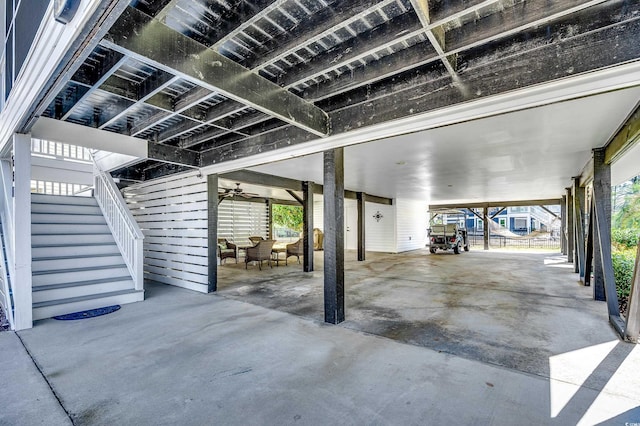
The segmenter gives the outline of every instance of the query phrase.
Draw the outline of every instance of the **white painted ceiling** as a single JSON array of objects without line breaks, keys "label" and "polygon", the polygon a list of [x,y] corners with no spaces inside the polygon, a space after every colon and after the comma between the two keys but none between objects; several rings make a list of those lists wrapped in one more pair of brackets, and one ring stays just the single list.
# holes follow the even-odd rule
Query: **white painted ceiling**
[{"label": "white painted ceiling", "polygon": [[[571,177],[579,174],[590,157],[592,148],[604,146],[636,106],[640,98],[640,86],[561,102],[356,145],[345,147],[345,188],[385,197],[417,199],[433,204],[496,201],[508,201],[559,198],[571,183]],[[284,177],[323,183],[322,154],[314,154],[254,167],[252,170]],[[261,187],[252,187],[257,193]],[[636,169],[640,174],[640,163]]]}]

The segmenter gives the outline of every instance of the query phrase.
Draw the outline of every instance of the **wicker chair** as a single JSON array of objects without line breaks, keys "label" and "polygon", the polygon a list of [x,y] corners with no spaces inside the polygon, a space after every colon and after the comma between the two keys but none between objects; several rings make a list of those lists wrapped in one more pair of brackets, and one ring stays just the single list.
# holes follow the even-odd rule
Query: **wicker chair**
[{"label": "wicker chair", "polygon": [[245,262],[245,269],[247,269],[247,266],[250,261],[258,261],[260,270],[261,270],[261,265],[264,260],[266,260],[269,262],[269,266],[272,267],[271,260],[272,250],[275,240],[260,240],[254,247],[250,247],[246,249]]},{"label": "wicker chair", "polygon": [[218,238],[218,256],[222,265],[224,259],[229,258],[235,258],[237,264],[238,261],[237,256],[237,249],[236,245],[223,238]]},{"label": "wicker chair", "polygon": [[259,236],[250,236],[248,238],[255,247],[260,241],[264,241],[265,240],[263,237]]},{"label": "wicker chair", "polygon": [[298,261],[299,264],[300,262],[300,258],[303,254],[303,240],[301,237],[299,240],[286,246],[286,257],[296,256]]}]

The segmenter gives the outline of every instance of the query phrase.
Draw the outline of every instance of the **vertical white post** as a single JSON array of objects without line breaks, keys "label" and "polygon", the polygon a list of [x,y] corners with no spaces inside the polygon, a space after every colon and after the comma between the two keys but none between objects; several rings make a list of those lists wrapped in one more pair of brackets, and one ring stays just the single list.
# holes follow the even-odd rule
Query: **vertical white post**
[{"label": "vertical white post", "polygon": [[15,251],[14,259],[15,265],[15,272],[13,283],[15,314],[15,330],[32,328],[32,274],[31,263],[32,259],[31,252],[31,203],[30,192],[31,170],[31,139],[29,134],[14,134],[13,139],[14,167],[14,196],[13,200],[14,218],[14,240],[12,245]]}]

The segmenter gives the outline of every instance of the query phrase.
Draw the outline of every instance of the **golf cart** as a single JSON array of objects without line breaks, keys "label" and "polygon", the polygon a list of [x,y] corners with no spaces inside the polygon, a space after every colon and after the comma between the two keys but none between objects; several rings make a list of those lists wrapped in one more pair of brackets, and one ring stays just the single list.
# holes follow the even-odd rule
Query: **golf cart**
[{"label": "golf cart", "polygon": [[[435,253],[438,249],[447,251],[452,249],[455,254],[459,254],[462,250],[469,251],[469,242],[466,228],[463,226],[465,214],[458,210],[449,210],[445,211],[432,212],[432,222],[439,214],[446,214],[449,219],[453,214],[456,218],[456,223],[431,224],[429,231],[429,250],[431,254]],[[459,219],[462,215],[462,220]]]}]

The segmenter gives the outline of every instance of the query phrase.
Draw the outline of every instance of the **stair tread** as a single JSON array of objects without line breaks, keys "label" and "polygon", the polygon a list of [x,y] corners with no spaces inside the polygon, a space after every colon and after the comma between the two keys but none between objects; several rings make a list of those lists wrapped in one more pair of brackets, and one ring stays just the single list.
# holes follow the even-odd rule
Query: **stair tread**
[{"label": "stair tread", "polygon": [[86,247],[109,246],[116,246],[115,242],[107,242],[103,243],[90,243],[82,244],[84,243],[74,244],[40,244],[32,245],[32,248],[55,248],[82,247]]},{"label": "stair tread", "polygon": [[130,276],[121,276],[119,277],[112,277],[100,279],[89,280],[72,282],[68,283],[52,284],[36,286],[37,285],[32,286],[33,291],[41,291],[81,286],[123,281],[127,280],[134,282]]},{"label": "stair tread", "polygon": [[87,254],[77,255],[65,256],[43,257],[34,257],[32,261],[44,261],[61,260],[78,259],[82,259],[99,258],[106,257],[121,256],[121,253],[100,253],[98,254]]},{"label": "stair tread", "polygon": [[129,290],[122,290],[110,292],[93,294],[92,295],[80,296],[70,298],[38,302],[33,303],[32,307],[35,309],[45,307],[59,305],[84,301],[89,300],[121,295],[134,293],[143,292],[143,290],[128,289]]},{"label": "stair tread", "polygon": [[35,271],[31,274],[35,276],[38,275],[59,274],[64,273],[81,272],[95,270],[100,270],[122,268],[126,268],[126,264],[122,263],[118,264],[108,265],[79,268],[62,269],[51,271]]}]

